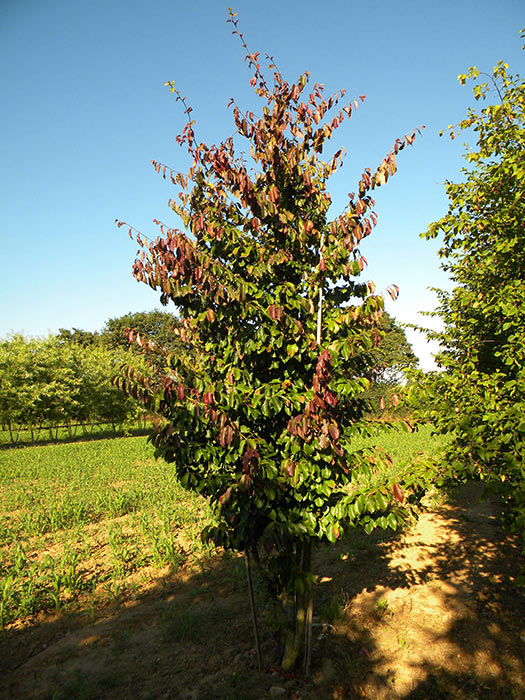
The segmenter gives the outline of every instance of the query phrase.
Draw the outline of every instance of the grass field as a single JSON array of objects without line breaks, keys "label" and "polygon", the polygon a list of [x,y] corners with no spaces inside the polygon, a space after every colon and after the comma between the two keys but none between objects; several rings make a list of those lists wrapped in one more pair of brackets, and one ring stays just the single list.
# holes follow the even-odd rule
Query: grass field
[{"label": "grass field", "polygon": [[[402,533],[353,531],[331,547],[317,547],[312,672],[309,677],[279,673],[279,641],[270,602],[254,578],[263,663],[257,671],[244,558],[217,552],[202,544],[198,533],[211,515],[204,500],[182,490],[166,465],[152,458],[152,448],[142,436],[30,447],[0,449],[0,617],[1,699],[47,700],[262,700],[278,693],[289,700],[355,700],[464,700],[475,697],[496,700],[522,700],[525,676],[522,614],[525,596],[514,584],[520,565],[518,537],[499,528],[497,498],[479,503],[482,484],[473,482],[427,499],[428,509]],[[389,431],[379,425],[375,437],[356,442],[355,447],[377,446],[391,454],[388,479],[416,460],[443,450],[445,439],[433,435],[428,427],[417,432]],[[385,477],[378,466],[368,479]]]},{"label": "grass field", "polygon": [[166,567],[176,569],[190,560],[205,553],[198,534],[207,510],[205,502],[182,489],[169,473],[169,467],[152,458],[152,448],[143,436],[5,450],[0,453],[0,624],[4,627],[8,622],[34,615],[44,609],[82,606],[90,608],[107,601],[138,593],[142,584],[160,575]]},{"label": "grass field", "polygon": [[[46,610],[79,611],[93,615],[99,606],[139,595],[151,582],[183,567],[201,566],[212,553],[200,540],[199,533],[210,515],[205,500],[184,490],[170,474],[170,466],[152,458],[152,448],[143,437],[128,437],[34,447],[4,449],[0,451],[0,625],[2,629]],[[355,446],[377,445],[393,457],[392,469],[423,454],[430,456],[443,446],[443,438],[432,436],[430,428],[425,427],[414,433],[381,430],[377,436]]]}]

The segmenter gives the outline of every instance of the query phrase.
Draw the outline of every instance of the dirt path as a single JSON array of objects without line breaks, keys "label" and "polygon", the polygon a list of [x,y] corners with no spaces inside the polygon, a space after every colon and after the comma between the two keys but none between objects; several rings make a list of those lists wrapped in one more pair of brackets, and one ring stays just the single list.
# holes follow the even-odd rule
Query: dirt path
[{"label": "dirt path", "polygon": [[512,586],[519,567],[518,539],[500,531],[495,504],[478,502],[479,485],[469,485],[457,491],[452,503],[423,514],[416,526],[400,537],[356,536],[350,542],[318,553],[318,572],[322,578],[316,592],[315,661],[311,679],[285,678],[272,670],[272,632],[263,625],[264,673],[255,672],[251,626],[242,561],[216,559],[200,571],[153,584],[147,594],[136,601],[101,613],[95,618],[63,616],[43,617],[35,624],[12,629],[0,644],[1,668],[0,697],[12,700],[38,699],[179,700],[257,700],[270,697],[311,699],[428,700],[525,700],[525,595]]}]

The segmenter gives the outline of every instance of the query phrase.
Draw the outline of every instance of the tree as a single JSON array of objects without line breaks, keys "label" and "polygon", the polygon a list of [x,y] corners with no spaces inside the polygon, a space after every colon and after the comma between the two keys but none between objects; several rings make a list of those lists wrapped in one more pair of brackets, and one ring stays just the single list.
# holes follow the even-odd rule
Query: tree
[{"label": "tree", "polygon": [[88,347],[101,343],[101,336],[96,330],[95,332],[85,331],[74,327],[72,330],[60,328],[57,337],[59,342],[67,344],[75,344]]},{"label": "tree", "polygon": [[[352,447],[352,438],[366,428],[361,397],[369,382],[366,378],[385,300],[371,283],[357,280],[365,264],[357,246],[376,224],[371,190],[383,184],[396,171],[396,155],[416,138],[414,133],[396,141],[393,149],[375,171],[365,170],[343,213],[332,219],[328,216],[331,199],[325,184],[343,161],[342,149],[324,161],[319,157],[333,133],[358,105],[356,99],[332,114],[344,97],[344,90],[325,101],[320,83],[302,100],[310,76],[306,73],[290,85],[268,58],[274,86],[268,84],[257,54],[250,54],[233,12],[229,11],[234,33],[241,39],[252,75],[250,83],[262,103],[262,116],[244,112],[232,101],[236,135],[213,147],[197,143],[190,107],[170,82],[190,119],[178,139],[194,159],[188,175],[176,173],[161,163],[153,162],[155,169],[180,187],[178,199],[169,201],[190,234],[155,221],[161,234],[152,242],[135,230],[140,253],[133,266],[133,276],[161,292],[161,303],[173,302],[181,314],[179,336],[195,350],[192,359],[168,352],[134,332],[129,336],[164,361],[155,382],[129,368],[118,384],[158,413],[153,440],[159,455],[172,464],[182,484],[207,496],[215,512],[216,522],[202,533],[217,545],[252,555],[271,593],[282,602],[287,622],[282,667],[294,667],[306,633],[306,663],[308,667],[311,632],[312,549],[315,543],[335,543],[351,527],[396,527],[404,522],[421,490],[421,477],[407,469],[404,486],[381,479],[364,484],[363,475],[370,475],[375,458]],[[246,138],[252,166],[247,166],[248,153],[236,154],[236,139]],[[388,291],[395,298],[398,289],[393,284]]]},{"label": "tree", "polygon": [[35,405],[38,399],[38,388],[33,381],[34,349],[22,335],[17,334],[0,342],[0,417],[3,427],[8,429],[13,443],[19,439],[21,429],[24,424],[33,423],[35,414]]},{"label": "tree", "polygon": [[[476,144],[465,151],[469,167],[463,170],[464,180],[458,184],[447,182],[446,189],[450,202],[447,214],[428,228],[426,238],[444,237],[440,255],[443,259],[442,267],[455,285],[450,293],[438,291],[440,303],[435,315],[443,319],[444,331],[432,335],[442,344],[437,360],[443,371],[426,383],[428,412],[442,431],[450,431],[453,438],[446,456],[457,475],[475,475],[484,479],[503,496],[508,524],[525,534],[525,225],[525,85],[518,75],[509,75],[507,63],[499,62],[486,82],[473,86],[475,100],[486,100],[492,92],[497,101],[477,111],[471,108],[458,128],[449,127],[451,138],[469,128],[476,136]],[[461,84],[483,75],[474,67],[459,77]]]},{"label": "tree", "polygon": [[125,348],[133,347],[128,340],[128,330],[133,330],[149,338],[169,350],[182,349],[182,341],[173,333],[179,324],[177,317],[173,314],[166,311],[155,310],[140,312],[131,312],[120,317],[110,319],[106,322],[102,331],[102,336],[111,346]]},{"label": "tree", "polygon": [[[88,422],[111,422],[114,428],[125,420],[136,415],[140,406],[113,386],[112,379],[122,365],[129,360],[130,351],[110,349],[96,342],[83,345],[68,338],[68,332],[61,331],[60,335],[41,339],[27,339],[19,334],[0,342],[0,422],[9,429],[12,442],[17,442],[23,429],[30,429],[32,440],[36,439],[42,430],[47,429],[51,438],[56,438],[60,427],[67,427],[71,436],[79,423],[85,427]],[[141,358],[135,358],[136,363],[143,366],[142,371],[148,371]]]},{"label": "tree", "polygon": [[417,359],[403,329],[388,312],[383,312],[379,320],[378,327],[381,334],[380,344],[372,351],[372,363],[373,367],[369,376],[370,382],[396,386],[402,380],[405,371],[417,365]]},{"label": "tree", "polygon": [[365,375],[371,382],[363,397],[370,402],[371,413],[376,413],[397,400],[393,397],[399,393],[401,386],[405,380],[407,371],[415,368],[417,364],[417,359],[403,329],[389,313],[383,312],[378,324],[378,329],[380,333],[380,343],[370,351],[370,368]]}]

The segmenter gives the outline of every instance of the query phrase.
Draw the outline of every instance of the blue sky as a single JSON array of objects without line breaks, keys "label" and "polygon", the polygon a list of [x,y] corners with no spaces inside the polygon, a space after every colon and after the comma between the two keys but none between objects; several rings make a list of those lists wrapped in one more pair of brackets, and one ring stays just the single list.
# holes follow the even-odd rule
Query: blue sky
[{"label": "blue sky", "polygon": [[[198,140],[216,142],[232,133],[231,111],[226,106],[232,96],[241,107],[256,107],[241,46],[226,22],[228,5],[214,0],[147,0],[2,0],[0,7],[0,61],[2,116],[0,139],[0,239],[3,255],[0,289],[0,338],[14,331],[39,336],[65,328],[100,329],[108,318],[158,307],[158,294],[133,279],[130,271],[137,246],[112,222],[119,217],[145,233],[156,233],[153,218],[179,225],[166,200],[175,192],[148,164],[153,158],[183,171],[189,163],[174,139],[184,125],[184,114],[164,83],[172,79],[193,105]],[[334,212],[343,208],[364,167],[376,167],[397,138],[423,124],[427,130],[398,158],[399,172],[375,196],[379,224],[361,248],[370,265],[365,274],[381,289],[394,281],[402,289],[398,302],[388,304],[388,310],[403,322],[425,321],[416,312],[434,307],[435,298],[426,288],[447,286],[436,255],[437,243],[421,241],[418,234],[447,210],[443,181],[460,179],[462,142],[439,137],[437,132],[460,119],[473,101],[470,88],[458,86],[457,75],[473,64],[489,72],[499,59],[506,59],[513,72],[523,72],[519,30],[525,22],[521,0],[416,2],[391,0],[314,2],[310,0],[268,0],[263,3],[239,0],[233,5],[251,50],[273,55],[282,74],[292,81],[307,68],[315,81],[325,83],[326,95],[346,87],[348,96],[368,96],[353,118],[338,130],[338,142],[349,150],[345,166],[333,179]],[[409,334],[424,367],[431,367],[430,351],[420,336]]]}]

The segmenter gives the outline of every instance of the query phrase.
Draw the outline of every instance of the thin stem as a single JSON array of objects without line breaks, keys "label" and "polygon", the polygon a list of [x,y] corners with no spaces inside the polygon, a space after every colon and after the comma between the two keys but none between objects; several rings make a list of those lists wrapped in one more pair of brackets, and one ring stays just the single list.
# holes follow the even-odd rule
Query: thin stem
[{"label": "thin stem", "polygon": [[261,653],[257,618],[254,595],[253,589],[251,567],[249,553],[245,552],[245,558],[247,575],[249,592],[251,607],[255,641],[256,643],[256,652],[257,656],[258,670],[261,671],[262,667]]},{"label": "thin stem", "polygon": [[[317,345],[320,345],[321,339],[322,315],[323,289],[321,284],[319,291],[318,309],[317,316],[317,335],[316,337]],[[322,259],[322,255],[324,240],[324,234],[322,234],[320,243],[319,252],[320,263]]]},{"label": "thin stem", "polygon": [[[312,643],[312,631],[313,609],[313,594],[312,587],[309,587],[306,593],[307,604],[306,617],[305,642],[304,671],[307,676],[309,674],[311,665]],[[313,549],[312,542],[310,539],[305,546],[304,559],[304,568],[305,572],[311,573],[312,569],[312,561]]]}]

